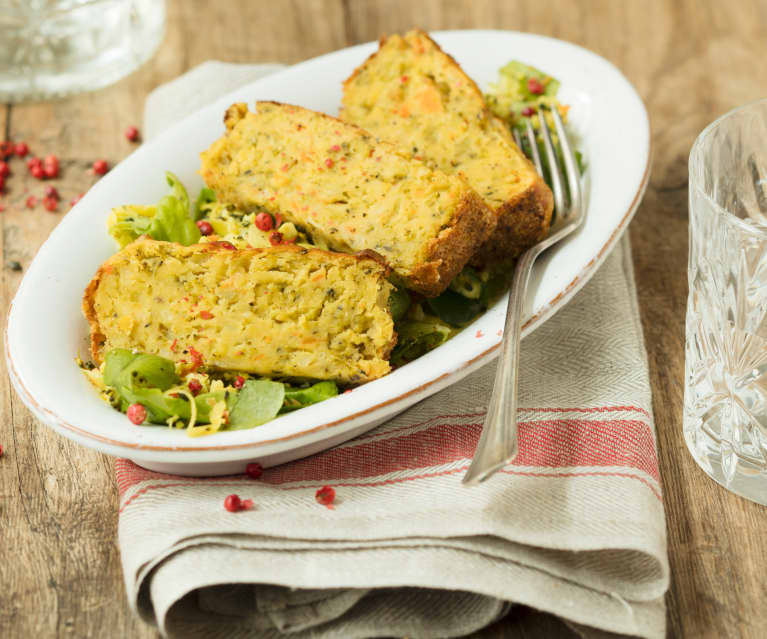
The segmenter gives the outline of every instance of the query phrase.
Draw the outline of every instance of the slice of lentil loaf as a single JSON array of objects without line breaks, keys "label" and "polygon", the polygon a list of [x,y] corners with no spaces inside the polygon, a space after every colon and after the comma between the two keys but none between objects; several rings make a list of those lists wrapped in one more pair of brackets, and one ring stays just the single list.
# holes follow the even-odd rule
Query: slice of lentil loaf
[{"label": "slice of lentil loaf", "polygon": [[133,242],[104,263],[86,289],[82,307],[91,327],[92,358],[100,364],[106,352],[114,348],[130,348],[189,364],[197,363],[215,369],[243,371],[259,375],[335,380],[344,383],[358,383],[378,378],[389,372],[388,356],[396,341],[388,301],[392,286],[386,279],[387,268],[370,256],[335,253],[286,245],[269,248],[234,250],[212,243],[189,246],[146,239]]},{"label": "slice of lentil loaf", "polygon": [[304,228],[316,240],[333,249],[345,252],[372,250],[381,255],[405,285],[426,296],[435,296],[442,292],[495,228],[495,215],[477,194],[462,179],[434,169],[354,125],[300,107],[270,102],[258,102],[253,113],[243,104],[234,104],[225,115],[227,133],[202,154],[201,175],[221,200],[245,210],[262,209]]},{"label": "slice of lentil loaf", "polygon": [[413,30],[403,36],[395,35],[381,40],[379,50],[368,58],[345,82],[340,118],[356,124],[385,139],[392,141],[433,167],[449,173],[462,175],[496,213],[497,224],[494,232],[472,261],[479,264],[515,257],[547,235],[554,201],[550,190],[514,142],[508,127],[489,110],[478,87],[448,55],[423,31]]}]

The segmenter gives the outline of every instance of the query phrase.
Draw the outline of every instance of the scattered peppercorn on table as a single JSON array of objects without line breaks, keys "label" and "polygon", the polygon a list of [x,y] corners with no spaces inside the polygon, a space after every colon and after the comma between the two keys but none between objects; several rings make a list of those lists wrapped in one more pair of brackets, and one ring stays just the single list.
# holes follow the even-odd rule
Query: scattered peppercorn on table
[{"label": "scattered peppercorn on table", "polygon": [[[767,636],[767,620],[762,613],[767,577],[762,565],[767,554],[767,536],[757,533],[766,514],[763,508],[719,489],[695,466],[684,445],[681,429],[687,231],[687,156],[694,137],[708,122],[733,107],[764,96],[767,70],[752,63],[762,51],[767,15],[763,2],[744,0],[721,12],[717,0],[704,0],[686,9],[671,0],[652,0],[648,3],[606,3],[582,0],[572,3],[522,3],[378,0],[257,3],[238,0],[223,5],[202,0],[168,0],[168,32],[156,56],[136,73],[101,91],[54,102],[6,106],[0,112],[0,138],[13,143],[0,148],[7,159],[0,163],[0,224],[2,228],[2,293],[5,310],[37,249],[75,201],[140,142],[144,99],[151,89],[209,58],[241,62],[294,62],[418,26],[428,30],[489,27],[542,33],[584,45],[617,64],[640,91],[653,121],[654,168],[647,194],[630,229],[642,318],[649,357],[669,538],[672,584],[669,596],[669,635],[674,637]],[[6,552],[0,568],[0,637],[157,637],[155,632],[135,618],[127,606],[115,538],[118,500],[111,459],[63,439],[33,418],[10,388],[3,359],[0,434],[0,539]],[[558,620],[518,606],[507,617],[476,636],[490,639],[528,636],[569,637],[574,635]]]}]

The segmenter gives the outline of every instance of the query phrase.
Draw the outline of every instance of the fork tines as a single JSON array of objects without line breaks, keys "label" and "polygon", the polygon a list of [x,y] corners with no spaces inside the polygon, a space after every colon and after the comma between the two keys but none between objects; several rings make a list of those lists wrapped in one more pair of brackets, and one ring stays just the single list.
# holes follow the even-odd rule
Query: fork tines
[{"label": "fork tines", "polygon": [[[544,177],[549,173],[549,181],[554,197],[555,211],[560,214],[564,214],[568,207],[573,205],[580,193],[579,172],[574,153],[567,137],[561,117],[557,109],[549,106],[539,105],[537,114],[540,127],[543,148],[546,158],[546,165],[545,170],[541,157],[535,131],[530,118],[526,119],[525,139],[521,136],[519,130],[515,129],[513,135],[515,141],[521,150],[530,158],[539,174]],[[550,113],[556,131],[559,153],[555,149],[550,128],[545,115],[545,109]],[[564,180],[562,167],[564,163],[564,173],[567,179],[568,189],[564,189]]]}]

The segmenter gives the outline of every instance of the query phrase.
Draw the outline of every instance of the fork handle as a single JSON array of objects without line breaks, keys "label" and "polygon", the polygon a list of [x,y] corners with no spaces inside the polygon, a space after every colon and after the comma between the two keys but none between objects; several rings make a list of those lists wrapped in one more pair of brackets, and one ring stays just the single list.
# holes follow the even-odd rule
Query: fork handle
[{"label": "fork handle", "polygon": [[521,317],[527,289],[533,264],[540,251],[537,245],[529,249],[518,259],[514,272],[505,320],[501,347],[492,394],[479,441],[470,466],[462,480],[464,484],[475,484],[485,480],[516,457],[518,450],[518,436],[517,413],[519,356],[521,337]]}]

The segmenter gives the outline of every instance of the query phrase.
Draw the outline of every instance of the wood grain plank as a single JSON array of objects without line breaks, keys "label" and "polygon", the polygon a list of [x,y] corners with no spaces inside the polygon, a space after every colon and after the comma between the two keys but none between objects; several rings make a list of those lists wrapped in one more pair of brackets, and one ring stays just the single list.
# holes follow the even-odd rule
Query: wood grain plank
[{"label": "wood grain plank", "polygon": [[[127,607],[116,541],[117,496],[111,459],[62,439],[34,419],[11,391],[3,360],[0,364],[0,441],[6,450],[0,465],[0,516],[8,526],[0,525],[2,547],[17,549],[12,562],[0,562],[0,636],[70,637],[157,637],[156,631],[137,619]],[[104,90],[59,101],[17,106],[0,118],[0,131],[7,130],[12,139],[27,141],[35,155],[57,154],[61,163],[61,178],[42,183],[29,176],[21,159],[12,160],[14,175],[2,200],[7,209],[0,218],[3,234],[2,261],[17,260],[26,268],[40,245],[62,217],[71,198],[88,189],[97,180],[90,170],[93,160],[103,158],[114,164],[134,148],[122,135],[126,125],[140,124],[145,96],[155,86],[210,58],[244,62],[275,59],[291,62],[344,46],[340,3],[315,3],[309,8],[300,3],[240,3],[240,13],[215,2],[170,2],[167,36],[154,59],[131,76]],[[30,194],[42,196],[45,185],[57,187],[64,202],[54,215],[39,207],[30,210],[24,205]],[[3,269],[2,303],[6,308],[23,274]]]},{"label": "wood grain plank", "polygon": [[648,350],[666,508],[672,578],[669,602],[670,635],[690,637],[736,636],[759,637],[767,634],[767,625],[759,611],[759,595],[767,586],[763,571],[754,567],[763,563],[767,542],[756,522],[765,509],[726,492],[703,474],[689,455],[682,437],[682,415],[684,372],[684,321],[687,291],[687,160],[692,142],[702,128],[730,108],[760,97],[766,71],[749,69],[748,59],[759,53],[759,30],[764,28],[764,3],[741,3],[736,12],[717,12],[712,4],[689,3],[669,11],[667,19],[653,21],[659,28],[651,34],[655,45],[645,48],[653,66],[643,71],[642,60],[625,62],[631,78],[645,76],[638,83],[647,103],[653,122],[654,166],[650,186],[631,230],[642,318]]}]

